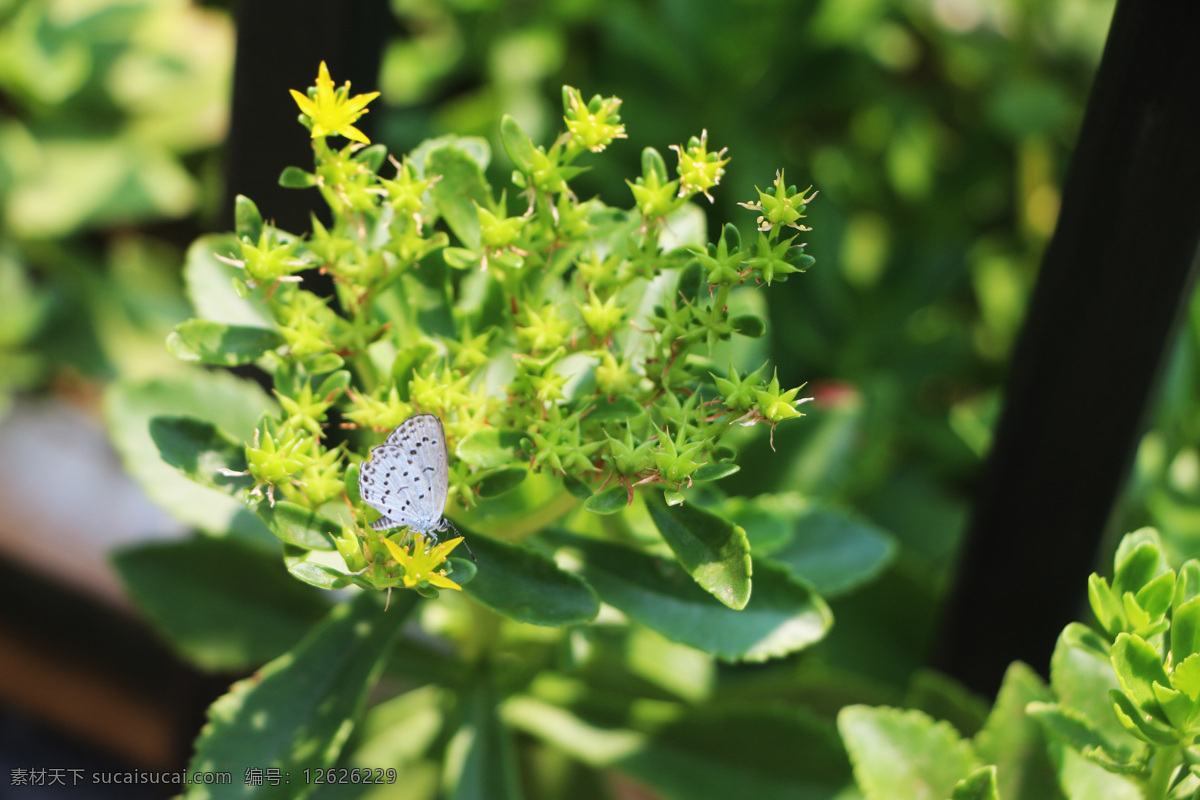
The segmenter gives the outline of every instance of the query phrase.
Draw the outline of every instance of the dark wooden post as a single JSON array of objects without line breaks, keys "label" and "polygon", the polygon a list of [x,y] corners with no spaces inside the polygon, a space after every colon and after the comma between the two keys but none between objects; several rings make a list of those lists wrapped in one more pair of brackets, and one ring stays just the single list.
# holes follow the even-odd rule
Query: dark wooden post
[{"label": "dark wooden post", "polygon": [[1002,412],[934,658],[935,665],[979,692],[994,693],[1009,662],[1018,658],[1045,673],[1056,638],[1065,624],[1078,618],[1087,576],[1095,567],[1096,547],[1122,488],[1161,370],[1190,297],[1200,240],[1200,46],[1200,2],[1119,0],[1065,186],[1058,226],[1048,248],[1012,365]]}]

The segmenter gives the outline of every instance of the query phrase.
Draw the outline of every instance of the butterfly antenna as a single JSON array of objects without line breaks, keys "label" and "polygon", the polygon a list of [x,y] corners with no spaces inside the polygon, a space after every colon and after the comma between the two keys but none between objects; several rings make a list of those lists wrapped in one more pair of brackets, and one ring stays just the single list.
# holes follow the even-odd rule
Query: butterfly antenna
[{"label": "butterfly antenna", "polygon": [[444,524],[452,530],[458,537],[463,538],[463,545],[474,563],[478,562],[465,538],[462,535],[449,519],[443,518]]}]

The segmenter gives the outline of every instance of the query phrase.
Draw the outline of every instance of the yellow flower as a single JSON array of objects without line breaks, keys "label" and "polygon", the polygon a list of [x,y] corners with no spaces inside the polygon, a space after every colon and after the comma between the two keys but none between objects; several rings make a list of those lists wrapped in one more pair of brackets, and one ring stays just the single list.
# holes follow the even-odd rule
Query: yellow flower
[{"label": "yellow flower", "polygon": [[311,98],[295,90],[289,90],[301,110],[312,122],[311,137],[315,138],[335,134],[366,144],[370,143],[368,138],[352,124],[366,113],[365,106],[380,94],[376,92],[348,97],[350,82],[346,81],[345,86],[335,89],[324,60],[322,61],[316,83],[315,97]]},{"label": "yellow flower", "polygon": [[426,550],[425,537],[420,534],[412,534],[412,544],[407,547],[402,547],[386,537],[381,537],[385,546],[397,562],[404,570],[403,580],[405,588],[411,588],[424,581],[436,587],[462,590],[459,585],[447,577],[444,571],[435,571],[437,567],[442,565],[450,551],[463,541],[462,537],[439,543]]}]

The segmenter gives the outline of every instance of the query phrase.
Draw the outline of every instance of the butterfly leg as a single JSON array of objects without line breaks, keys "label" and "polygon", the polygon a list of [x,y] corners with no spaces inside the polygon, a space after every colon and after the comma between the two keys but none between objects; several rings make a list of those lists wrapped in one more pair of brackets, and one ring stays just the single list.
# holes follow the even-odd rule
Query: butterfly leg
[{"label": "butterfly leg", "polygon": [[478,562],[466,540],[449,519],[442,518],[443,529],[448,528],[453,531],[456,536],[463,538],[463,545],[474,563]]}]

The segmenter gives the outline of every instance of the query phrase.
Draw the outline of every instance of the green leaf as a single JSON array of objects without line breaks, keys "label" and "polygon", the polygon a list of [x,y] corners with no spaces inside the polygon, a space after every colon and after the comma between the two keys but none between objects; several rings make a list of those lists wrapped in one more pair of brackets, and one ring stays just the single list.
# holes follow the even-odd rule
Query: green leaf
[{"label": "green leaf", "polygon": [[[1118,774],[1139,775],[1143,769],[1143,761],[1128,748],[1115,748],[1091,725],[1090,721],[1074,710],[1061,704],[1034,702],[1027,706],[1027,714],[1040,722],[1047,734],[1064,743],[1083,758],[1110,773]],[[1041,798],[1045,795],[1039,791],[1031,791],[1029,796]],[[1109,792],[1097,792],[1086,796],[1109,796]],[[1063,769],[1059,772],[1065,775],[1069,770]],[[1073,792],[1070,796],[1079,796]]]},{"label": "green leaf", "polygon": [[702,465],[690,476],[695,483],[708,482],[722,479],[737,472],[741,469],[737,464],[730,462],[721,462],[719,463],[711,463]]},{"label": "green leaf", "polygon": [[1188,729],[1188,724],[1194,709],[1191,699],[1181,692],[1169,687],[1156,683],[1151,686],[1155,698],[1171,726],[1182,731]]},{"label": "green leaf", "polygon": [[[1029,717],[1039,722],[1047,732],[1076,751],[1081,752],[1092,749],[1109,749],[1110,745],[1105,738],[1086,717],[1069,707],[1056,703],[1038,701],[1029,703],[1025,710]],[[1000,748],[990,747],[988,752],[995,753]],[[986,758],[982,745],[979,752]]]},{"label": "green leaf", "polygon": [[[705,247],[708,241],[707,234],[707,218],[704,209],[695,203],[686,202],[669,212],[663,220],[663,227],[659,242],[660,246],[665,253],[677,248],[692,250]],[[697,265],[697,277],[703,276],[703,270]]]},{"label": "green leaf", "polygon": [[378,767],[384,765],[399,765],[418,760],[434,744],[442,728],[443,712],[447,700],[446,691],[436,686],[424,686],[380,703],[369,710],[356,730],[358,741],[348,762],[363,767]]},{"label": "green leaf", "polygon": [[740,230],[732,223],[726,223],[722,230],[721,237],[726,240],[726,245],[729,253],[737,253],[741,248],[741,243]]},{"label": "green leaf", "polygon": [[[53,240],[81,235],[90,230],[115,231],[186,215],[197,210],[197,176],[179,161],[179,140],[139,127],[153,117],[160,122],[184,119],[173,111],[123,108],[116,84],[123,68],[117,62],[124,58],[140,58],[136,35],[118,19],[143,18],[144,11],[107,7],[68,22],[55,18],[44,5],[5,18],[5,52],[23,61],[5,80],[5,96],[21,96],[22,111],[6,112],[6,117],[28,127],[18,140],[10,130],[5,133],[5,242]],[[77,78],[49,95],[26,91],[35,83],[56,82],[63,55],[74,61]],[[197,111],[218,100],[189,93]],[[163,23],[179,36],[185,28],[179,15]],[[176,77],[200,75],[179,63]],[[75,254],[62,256],[57,265],[80,262]],[[190,140],[197,145],[209,138],[204,134]],[[211,46],[213,39],[197,46]]]},{"label": "green leaf", "polygon": [[566,751],[585,763],[595,767],[605,767],[617,764],[647,748],[648,736],[637,731],[609,726],[590,725],[568,710],[533,697],[518,695],[505,702],[501,709],[502,718],[512,727],[553,743],[556,748]]},{"label": "green leaf", "polygon": [[1108,694],[1116,716],[1129,733],[1149,744],[1163,746],[1174,746],[1178,744],[1178,738],[1174,731],[1162,722],[1150,716],[1134,705],[1133,701],[1119,690],[1111,690]]},{"label": "green leaf", "polygon": [[838,715],[838,728],[850,754],[857,783],[866,800],[935,800],[951,796],[957,784],[976,768],[977,760],[969,742],[962,739],[949,723],[935,721],[920,711],[857,705],[843,708]]},{"label": "green leaf", "polygon": [[[1113,759],[1108,752],[1100,749],[1093,748],[1084,751],[1080,755],[1089,762],[1102,768],[1104,772],[1109,773],[1114,777],[1127,776],[1142,777],[1145,773],[1145,766],[1143,762],[1135,761],[1122,761]],[[1093,796],[1116,797],[1116,792],[1104,791],[1088,793],[1082,796]],[[1126,783],[1125,788],[1133,788],[1133,784]],[[1140,800],[1140,795],[1135,793],[1131,796]]]},{"label": "green leaf", "polygon": [[326,353],[308,360],[305,364],[306,369],[311,375],[316,375],[337,370],[345,364],[345,360],[339,355],[335,353]]},{"label": "green leaf", "polygon": [[445,247],[441,252],[442,258],[447,265],[455,269],[469,269],[481,264],[481,255],[474,250],[460,247]]},{"label": "green leaf", "polygon": [[1117,569],[1140,547],[1148,543],[1159,549],[1161,558],[1157,572],[1169,568],[1163,553],[1163,544],[1160,536],[1155,528],[1147,526],[1128,533],[1119,542],[1114,558],[1114,564]]},{"label": "green leaf", "polygon": [[1176,664],[1171,674],[1171,680],[1174,687],[1194,700],[1200,699],[1200,654],[1192,654]]},{"label": "green leaf", "polygon": [[533,166],[534,146],[529,138],[512,117],[506,114],[501,120],[500,129],[501,140],[506,151],[515,166],[521,171],[527,173],[532,172]]},{"label": "green leaf", "polygon": [[834,596],[846,593],[878,576],[896,555],[895,542],[888,533],[855,516],[826,507],[810,506],[798,516],[794,525],[794,534],[786,544],[771,553],[771,559],[809,582],[824,596]]},{"label": "green leaf", "polygon": [[966,778],[956,784],[950,800],[1001,800],[997,784],[997,770],[995,766],[988,765],[975,770]]},{"label": "green leaf", "polygon": [[913,673],[902,707],[923,711],[935,719],[950,722],[963,735],[969,737],[975,735],[983,726],[990,710],[987,701],[949,676],[932,669],[922,668]]},{"label": "green leaf", "polygon": [[491,203],[491,191],[478,164],[469,154],[455,146],[447,145],[428,153],[426,164],[426,175],[435,174],[443,177],[432,187],[432,193],[439,212],[463,245],[470,250],[477,250],[480,245],[480,226],[475,206],[489,208]]},{"label": "green leaf", "polygon": [[808,419],[801,425],[797,425],[790,431],[780,426],[787,439],[776,434],[776,444],[781,455],[790,452],[794,453],[791,462],[779,477],[779,485],[809,496],[830,496],[848,479],[850,470],[855,463],[854,453],[859,446],[865,421],[865,404],[854,400],[832,408],[814,408],[807,412]]},{"label": "green leaf", "polygon": [[472,479],[472,484],[477,488],[478,494],[481,498],[486,499],[497,497],[515,488],[525,480],[529,471],[523,466],[510,466],[475,474]]},{"label": "green leaf", "polygon": [[579,551],[583,558],[583,575],[604,601],[625,613],[630,619],[672,639],[728,661],[763,661],[803,649],[823,638],[832,624],[832,613],[819,596],[778,567],[764,563],[756,572],[754,597],[742,611],[734,611],[700,588],[678,565],[628,547],[553,531],[549,536],[554,544]]},{"label": "green leaf", "polygon": [[1173,572],[1168,571],[1159,575],[1144,586],[1136,594],[1136,599],[1138,604],[1149,616],[1153,620],[1157,620],[1163,616],[1171,605],[1174,593],[1175,576]]},{"label": "green leaf", "polygon": [[568,475],[563,475],[562,480],[563,488],[571,495],[576,498],[581,500],[585,500],[591,497],[592,492],[589,486],[585,483]]},{"label": "green leaf", "polygon": [[490,145],[487,139],[477,136],[459,136],[452,133],[442,136],[424,140],[408,153],[408,159],[417,169],[422,178],[429,177],[429,156],[435,151],[450,146],[457,148],[467,155],[477,166],[479,170],[485,172],[490,164],[491,152]]},{"label": "green leaf", "polygon": [[1092,572],[1088,581],[1088,592],[1089,604],[1095,616],[1104,630],[1111,633],[1118,631],[1124,626],[1124,609],[1122,603],[1113,592],[1107,581],[1100,575]]},{"label": "green leaf", "polygon": [[185,415],[208,421],[235,439],[248,440],[264,411],[273,407],[273,402],[254,382],[238,379],[226,373],[187,368],[169,378],[134,381],[118,381],[110,385],[105,398],[105,413],[109,432],[128,473],[134,477],[151,498],[184,522],[217,535],[234,533],[255,538],[277,553],[278,543],[258,518],[238,500],[221,491],[201,486],[162,460],[149,429],[150,418],[161,415]]},{"label": "green leaf", "polygon": [[764,321],[756,315],[750,314],[745,314],[731,318],[730,323],[736,333],[751,338],[759,338],[763,336],[766,330],[766,325]]},{"label": "green leaf", "polygon": [[467,594],[495,611],[518,621],[543,626],[560,626],[591,621],[599,611],[599,602],[591,588],[580,578],[562,569],[550,558],[533,550],[478,534],[462,531],[477,559],[477,575],[463,588]]},{"label": "green leaf", "polygon": [[189,417],[155,416],[149,423],[150,434],[163,460],[201,485],[236,493],[251,487],[255,481],[248,475],[223,475],[224,470],[243,472],[247,469],[244,445],[223,432],[211,423]]},{"label": "green leaf", "polygon": [[1123,554],[1125,559],[1119,560],[1112,584],[1114,591],[1119,597],[1128,591],[1135,593],[1152,580],[1159,572],[1161,549],[1156,543],[1147,541],[1142,543],[1127,553],[1118,553],[1118,559]]},{"label": "green leaf", "polygon": [[239,779],[251,768],[278,768],[300,782],[305,769],[327,768],[334,762],[353,729],[354,723],[397,635],[419,598],[414,592],[399,592],[385,613],[376,593],[363,593],[350,602],[337,607],[293,649],[236,685],[209,708],[209,720],[200,735],[188,772],[226,771],[236,777],[232,783],[223,785],[188,784],[186,800],[216,800],[253,798],[257,800],[290,799],[308,793],[292,784],[252,786]]},{"label": "green leaf", "polygon": [[694,709],[656,730],[653,736],[633,730],[613,727],[611,722],[592,722],[560,707],[529,696],[515,696],[502,705],[502,716],[508,724],[597,769],[613,769],[631,776],[657,790],[656,795],[683,800],[718,798],[765,800],[818,800],[835,798],[850,779],[849,763],[835,733],[826,721],[792,707],[720,709]]},{"label": "green leaf", "polygon": [[187,252],[184,268],[184,276],[188,297],[192,304],[197,317],[216,322],[258,328],[273,328],[272,317],[260,293],[240,298],[233,286],[233,279],[245,280],[244,270],[218,260],[216,254],[234,258],[240,258],[241,248],[233,235],[204,235],[194,242]]},{"label": "green leaf", "polygon": [[583,508],[592,513],[604,515],[616,513],[627,507],[629,503],[629,491],[623,486],[614,484],[588,497],[583,504]]},{"label": "green leaf", "polygon": [[189,540],[135,545],[115,551],[113,562],[131,596],[177,652],[203,670],[234,672],[256,667],[288,650],[329,608],[317,594],[289,578],[278,557],[234,541],[197,537]]},{"label": "green leaf", "polygon": [[[849,760],[829,721],[796,709],[753,708],[722,710],[697,709],[655,732],[647,752],[634,764],[624,763],[619,767],[660,788],[665,795],[698,798],[774,798],[785,799],[833,797],[851,778]],[[790,756],[780,759],[781,746]]]},{"label": "green leaf", "polygon": [[620,638],[624,666],[631,674],[692,704],[704,704],[712,695],[716,680],[717,666],[709,656],[693,648],[669,640],[652,630],[641,626],[630,626]]},{"label": "green leaf", "polygon": [[699,295],[704,276],[704,270],[698,260],[692,258],[680,271],[676,287],[676,292],[685,303],[693,303]]},{"label": "green leaf", "polygon": [[170,353],[183,361],[223,366],[234,366],[251,363],[271,351],[283,345],[285,341],[278,332],[262,328],[230,325],[206,320],[192,319],[177,326],[167,338],[167,348]]},{"label": "green leaf", "polygon": [[589,422],[603,422],[624,420],[641,415],[645,411],[637,402],[630,397],[622,395],[615,398],[596,398],[592,407],[587,415]]},{"label": "green leaf", "polygon": [[1030,667],[1019,661],[1011,664],[1006,672],[994,705],[982,729],[974,738],[975,750],[984,762],[996,765],[1000,796],[1010,800],[1063,800],[1058,784],[1055,766],[1048,752],[1044,725],[1027,709],[1053,700],[1053,694],[1037,674]]},{"label": "green leaf", "polygon": [[670,506],[652,492],[646,496],[646,505],[656,526],[683,566],[698,584],[727,606],[741,610],[749,602],[751,591],[751,569],[750,549],[744,530],[725,519],[693,505],[684,503],[677,506]]},{"label": "green leaf", "polygon": [[337,393],[343,391],[351,385],[352,377],[348,370],[339,370],[331,372],[321,382],[317,390],[316,395],[322,397]]},{"label": "green leaf", "polygon": [[1141,782],[1132,780],[1124,774],[1115,774],[1119,771],[1101,765],[1102,756],[1096,751],[1091,751],[1086,755],[1081,755],[1072,750],[1063,748],[1060,752],[1059,781],[1067,797],[1084,799],[1099,798],[1106,800],[1145,800],[1140,786]]},{"label": "green leaf", "polygon": [[[1073,649],[1083,651],[1089,655],[1104,662],[1106,669],[1102,670],[1106,675],[1111,672],[1109,661],[1110,649],[1110,643],[1090,627],[1079,623],[1069,623],[1064,629],[1059,641]],[[1057,695],[1063,696],[1063,691],[1068,687],[1060,687],[1054,684],[1052,671],[1052,684]]]},{"label": "green leaf", "polygon": [[769,494],[761,493],[752,497],[729,497],[721,506],[721,513],[744,529],[754,555],[769,554],[779,549],[794,536],[794,520],[806,510],[808,504],[795,493]]},{"label": "green leaf", "polygon": [[358,505],[361,501],[358,485],[360,470],[359,463],[351,463],[347,468],[344,477],[344,488],[347,496],[353,505]]},{"label": "green leaf", "polygon": [[[437,686],[427,685],[382,702],[368,710],[335,768],[370,770],[375,784],[327,782],[316,787],[308,800],[382,800],[379,793],[387,793],[385,797],[420,798],[436,797],[442,769],[427,758],[442,730],[444,716],[442,708],[450,704],[445,692]],[[387,769],[396,769],[396,786],[387,786]],[[381,776],[375,771],[386,770]],[[385,786],[378,785],[381,779]]]},{"label": "green leaf", "polygon": [[508,465],[516,460],[516,448],[520,445],[521,434],[515,431],[501,430],[492,427],[472,432],[459,441],[456,447],[456,454],[459,459],[470,465],[484,469],[491,469]]},{"label": "green leaf", "polygon": [[642,174],[646,178],[652,173],[656,174],[659,182],[665,184],[669,179],[665,161],[660,153],[654,147],[647,147],[643,149],[641,156]]},{"label": "green leaf", "polygon": [[1200,653],[1200,597],[1194,597],[1176,608],[1171,625],[1170,644],[1173,663],[1178,664],[1193,654]]},{"label": "green leaf", "polygon": [[471,582],[478,575],[478,568],[475,562],[466,558],[452,557],[446,560],[452,566],[448,576],[461,586]]},{"label": "green leaf", "polygon": [[1051,660],[1051,687],[1060,702],[1081,715],[1115,746],[1141,752],[1141,743],[1131,738],[1124,727],[1118,720],[1108,699],[1108,692],[1120,686],[1110,660],[1108,643],[1086,626],[1079,623],[1069,623],[1060,636]]},{"label": "green leaf", "polygon": [[355,161],[359,162],[366,166],[371,172],[377,172],[383,164],[387,154],[387,147],[381,143],[375,143],[361,149],[356,152],[353,157]]},{"label": "green leaf", "polygon": [[248,197],[238,194],[235,199],[235,230],[238,237],[257,243],[263,230],[263,219],[255,203]]},{"label": "green leaf", "polygon": [[347,574],[326,565],[315,562],[302,561],[291,564],[288,568],[289,573],[300,581],[320,589],[329,590],[344,588],[353,583],[353,578]]},{"label": "green leaf", "polygon": [[1176,610],[1189,600],[1200,595],[1200,561],[1193,559],[1189,559],[1178,569],[1172,606]]},{"label": "green leaf", "polygon": [[260,502],[255,511],[275,536],[285,543],[308,550],[334,550],[333,535],[342,528],[340,524],[311,510],[287,501],[276,501],[273,507],[267,502]]},{"label": "green leaf", "polygon": [[281,173],[278,180],[279,185],[286,188],[303,189],[317,186],[319,182],[317,176],[298,167],[294,166],[287,166]]},{"label": "green leaf", "polygon": [[1170,683],[1156,648],[1138,636],[1124,633],[1118,635],[1111,649],[1111,660],[1121,686],[1139,708],[1165,724],[1167,720],[1154,694],[1153,684],[1158,683],[1168,687]]},{"label": "green leaf", "polygon": [[[1126,592],[1121,599],[1124,616],[1132,630],[1140,635],[1150,636],[1154,634],[1145,631],[1152,626],[1152,622],[1149,615],[1138,605],[1133,592]],[[1160,625],[1163,631],[1167,625]]]},{"label": "green leaf", "polygon": [[500,721],[496,706],[496,690],[485,680],[475,680],[462,694],[462,722],[446,749],[447,796],[452,800],[516,800],[521,797],[517,779],[518,769],[510,734]]}]

